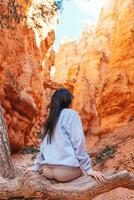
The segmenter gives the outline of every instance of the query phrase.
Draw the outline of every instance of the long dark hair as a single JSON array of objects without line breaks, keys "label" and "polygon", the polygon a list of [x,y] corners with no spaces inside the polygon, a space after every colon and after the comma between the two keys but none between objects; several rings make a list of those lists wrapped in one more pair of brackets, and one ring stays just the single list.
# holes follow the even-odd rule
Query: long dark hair
[{"label": "long dark hair", "polygon": [[56,126],[58,119],[59,116],[61,111],[65,108],[68,108],[69,106],[72,102],[73,96],[71,92],[67,89],[63,88],[56,90],[53,95],[51,99],[50,108],[49,114],[47,119],[45,123],[44,124],[44,128],[43,139],[47,134],[47,142],[50,143],[51,143],[52,138],[55,126]]}]

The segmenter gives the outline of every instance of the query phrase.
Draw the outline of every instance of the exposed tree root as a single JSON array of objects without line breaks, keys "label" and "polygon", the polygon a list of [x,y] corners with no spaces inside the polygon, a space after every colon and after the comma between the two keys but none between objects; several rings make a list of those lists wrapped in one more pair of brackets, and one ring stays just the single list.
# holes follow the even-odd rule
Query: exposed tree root
[{"label": "exposed tree root", "polygon": [[0,199],[11,199],[15,198],[20,199],[34,199],[57,200],[71,200],[69,199],[78,200],[90,200],[99,195],[103,193],[107,192],[116,188],[121,187],[130,189],[134,189],[134,174],[126,171],[121,171],[123,172],[109,173],[108,173],[106,182],[104,183],[97,182],[92,178],[87,176],[83,176],[70,182],[66,183],[59,183],[55,181],[50,181],[38,174],[33,172],[28,172],[26,173],[21,177],[10,180],[4,179],[0,179]]}]

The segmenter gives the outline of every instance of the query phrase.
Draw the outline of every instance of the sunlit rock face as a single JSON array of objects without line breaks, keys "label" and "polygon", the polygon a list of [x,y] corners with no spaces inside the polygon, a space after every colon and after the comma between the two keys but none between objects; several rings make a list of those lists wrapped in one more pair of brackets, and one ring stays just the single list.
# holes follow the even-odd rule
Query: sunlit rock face
[{"label": "sunlit rock face", "polygon": [[[60,46],[59,50],[56,56],[56,60],[55,64],[56,68],[56,74],[55,78],[57,82],[64,80],[73,80],[74,92],[74,102],[73,107],[79,111],[83,121],[85,133],[89,132],[91,133],[108,132],[117,127],[123,126],[129,121],[133,120],[134,116],[134,72],[134,22],[134,3],[132,0],[122,1],[109,0],[111,1],[105,1],[103,9],[102,9],[98,23],[95,29],[89,30],[87,26],[85,28],[78,41],[66,42]],[[69,53],[69,47],[71,50]]]},{"label": "sunlit rock face", "polygon": [[65,43],[61,44],[57,53],[56,52],[55,60],[55,64],[56,70],[54,78],[55,82],[62,83],[64,83],[71,79],[76,79],[76,75],[78,66],[78,61],[79,57],[77,51],[77,41],[66,41]]},{"label": "sunlit rock face", "polygon": [[98,103],[99,112],[101,121],[101,127],[103,131],[107,132],[117,127],[122,126],[128,122],[134,119],[134,1],[130,0],[122,1],[117,0],[114,5],[117,10],[117,19],[116,27],[112,35],[111,54],[108,67],[108,73],[106,77],[102,87],[100,91]]},{"label": "sunlit rock face", "polygon": [[[92,131],[98,132],[99,130],[99,120],[95,103],[95,87],[99,86],[100,78],[99,72],[98,70],[100,62],[105,62],[103,56],[104,53],[94,50],[94,45],[93,43],[95,38],[95,34],[94,32],[89,30],[87,26],[86,26],[83,32],[79,41],[73,41],[67,42],[61,45],[57,54],[56,53],[55,66],[56,67],[55,80],[56,82],[61,83],[62,81],[67,82],[72,82],[73,86],[74,86],[73,95],[74,95],[73,108],[80,112],[84,126],[84,130],[86,134],[87,133]],[[95,122],[93,126],[92,127],[93,121]],[[95,126],[96,128],[93,127]]]},{"label": "sunlit rock face", "polygon": [[105,3],[100,15],[100,17],[96,28],[91,28],[86,23],[83,31],[78,41],[66,41],[60,46],[58,51],[55,57],[55,68],[56,66],[55,81],[57,82],[68,81],[72,81],[74,88],[73,92],[74,96],[73,108],[77,110],[80,114],[83,122],[85,134],[89,134],[88,133],[97,135],[101,132],[100,125],[100,119],[97,106],[96,101],[99,95],[99,92],[104,80],[108,70],[108,65],[111,53],[112,32],[114,32],[116,21],[117,15],[115,6],[113,0],[112,0]]},{"label": "sunlit rock face", "polygon": [[[55,37],[54,33],[58,18],[57,11],[52,0],[33,0],[29,1],[21,0],[16,0],[17,11],[15,11],[11,0],[5,0],[0,3],[0,12],[4,12],[6,17],[0,22],[0,77],[0,98],[4,111],[5,118],[7,123],[10,142],[12,151],[16,151],[25,146],[36,145],[36,135],[39,131],[39,126],[44,118],[46,118],[48,112],[51,95],[55,89],[64,86],[70,88],[74,95],[73,108],[77,110],[80,114],[83,122],[85,135],[89,133],[98,137],[100,132],[107,132],[125,124],[134,119],[133,88],[134,83],[133,78],[134,46],[134,27],[133,23],[134,19],[134,4],[132,0],[110,0],[106,0],[103,8],[96,28],[90,28],[86,25],[80,37],[77,41],[65,41],[60,47],[55,57],[53,49],[53,44]],[[54,64],[56,68],[55,77],[50,77],[50,69]],[[7,7],[7,2],[10,2],[9,9]],[[14,14],[11,13],[14,9]]]},{"label": "sunlit rock face", "polygon": [[[55,37],[54,31],[58,18],[56,7],[53,5],[53,1],[40,0],[22,1],[16,0],[14,5],[12,0],[6,0],[1,3],[0,11],[1,13],[5,9],[4,16],[10,16],[7,21],[3,20],[0,24],[0,63],[0,97],[4,112],[5,118],[7,123],[10,143],[12,151],[16,151],[22,147],[32,145],[36,145],[36,135],[38,131],[38,127],[41,122],[44,113],[46,98],[46,94],[43,83],[49,78],[49,70],[54,62],[54,53],[52,48]],[[8,13],[8,7],[14,11],[14,13]],[[14,10],[15,7],[18,10]]]}]

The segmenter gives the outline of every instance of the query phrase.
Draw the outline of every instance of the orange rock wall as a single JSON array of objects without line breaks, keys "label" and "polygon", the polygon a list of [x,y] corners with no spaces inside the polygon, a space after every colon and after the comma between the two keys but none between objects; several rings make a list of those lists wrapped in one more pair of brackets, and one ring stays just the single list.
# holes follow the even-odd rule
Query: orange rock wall
[{"label": "orange rock wall", "polygon": [[[133,23],[134,19],[134,2],[130,0],[125,1],[121,0],[111,0],[109,1],[105,1],[104,6],[101,12],[99,20],[96,28],[91,30],[86,26],[78,41],[66,42],[60,46],[58,53],[57,52],[55,62],[56,70],[55,81],[60,82],[63,80],[68,81],[73,80],[73,84],[74,88],[73,92],[75,97],[73,107],[79,111],[83,121],[85,133],[97,134],[101,132],[107,132],[115,128],[123,125],[134,117],[133,89],[133,76],[134,54],[134,47],[133,41],[134,37],[133,33],[134,25]],[[70,47],[71,52],[68,51]]]},{"label": "orange rock wall", "polygon": [[121,1],[117,0],[115,3],[116,9],[118,9],[118,14],[117,19],[116,28],[112,35],[111,54],[108,67],[108,73],[105,79],[105,81],[101,89],[98,102],[99,114],[100,112],[101,126],[102,130],[107,132],[108,131],[121,126],[127,123],[128,121],[133,120],[134,114],[134,1],[132,0]]},{"label": "orange rock wall", "polygon": [[73,81],[73,79],[75,80],[76,78],[75,73],[76,75],[78,62],[79,57],[77,55],[77,42],[75,41],[69,42],[65,43],[67,44],[60,45],[59,50],[56,54],[55,61],[56,72],[55,74],[54,81],[60,83],[64,83],[68,81],[69,80],[70,82],[69,76]]},{"label": "orange rock wall", "polygon": [[[116,21],[115,22],[116,15],[112,14],[116,12],[114,5],[113,0],[107,2],[102,10],[98,23],[97,27],[95,29],[91,29],[86,23],[82,34],[78,41],[66,42],[61,45],[55,57],[55,68],[56,66],[55,81],[60,83],[62,80],[67,81],[73,81],[74,91],[73,89],[74,97],[73,108],[77,110],[80,114],[84,125],[84,130],[86,134],[91,133],[97,135],[100,131],[100,121],[97,109],[96,102],[96,96],[98,96],[100,88],[107,72],[107,68],[109,60],[110,55],[110,51],[111,35],[114,29]],[[110,10],[108,9],[110,6]]]},{"label": "orange rock wall", "polygon": [[[133,120],[134,116],[133,89],[133,84],[134,41],[134,27],[133,23],[134,19],[134,4],[132,0],[106,0],[99,19],[96,29],[90,29],[86,24],[79,40],[75,41],[65,42],[60,47],[55,59],[55,54],[53,50],[53,43],[55,38],[54,31],[58,17],[55,9],[51,1],[44,1],[43,8],[50,11],[46,16],[46,10],[42,10],[42,5],[40,1],[35,5],[35,0],[32,0],[27,3],[23,0],[16,0],[16,3],[22,4],[22,10],[18,12],[21,16],[20,20],[16,22],[15,18],[10,18],[2,24],[0,23],[0,80],[0,97],[8,127],[9,137],[12,151],[16,151],[22,147],[37,144],[36,138],[36,134],[40,131],[39,126],[43,118],[46,118],[50,99],[53,91],[60,86],[64,86],[68,87],[73,91],[74,97],[73,108],[79,111],[84,125],[84,130],[86,134],[91,133],[96,136],[101,132],[107,132],[125,124],[129,121]],[[55,60],[56,73],[52,83],[50,79],[50,69],[54,64],[54,58]],[[3,9],[7,12],[6,5],[7,0],[5,0]],[[15,28],[5,26],[11,24]],[[22,19],[23,15],[27,17]]]},{"label": "orange rock wall", "polygon": [[[39,130],[38,129],[40,123],[45,112],[45,105],[47,93],[44,90],[44,86],[43,84],[49,76],[48,69],[53,65],[54,61],[54,53],[52,47],[55,37],[54,31],[57,17],[56,11],[52,3],[44,1],[44,5],[46,2],[46,7],[42,7],[50,10],[51,14],[36,17],[36,11],[41,12],[40,9],[42,5],[39,0],[37,4],[34,4],[34,0],[27,4],[26,1],[17,1],[15,2],[22,6],[23,13],[27,18],[22,20],[14,28],[1,27],[0,31],[0,99],[4,110],[5,118],[7,123],[10,143],[12,151],[16,151],[22,147],[32,145],[36,145],[36,135]],[[44,20],[44,24],[40,24],[40,19]],[[7,23],[11,24],[10,19]],[[51,20],[51,25],[50,23],[48,20]],[[46,28],[44,33],[44,27]]]}]

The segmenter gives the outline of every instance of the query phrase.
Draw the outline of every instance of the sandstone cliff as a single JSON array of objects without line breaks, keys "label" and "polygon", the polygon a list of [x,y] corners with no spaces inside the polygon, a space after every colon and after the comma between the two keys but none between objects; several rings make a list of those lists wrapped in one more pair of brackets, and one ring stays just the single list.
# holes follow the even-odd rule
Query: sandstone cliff
[{"label": "sandstone cliff", "polygon": [[[0,43],[1,47],[0,52],[0,97],[4,110],[9,132],[9,137],[12,149],[18,149],[23,146],[36,144],[36,133],[40,131],[38,127],[43,119],[46,117],[52,92],[60,86],[65,86],[70,88],[74,95],[74,99],[73,108],[79,111],[83,121],[85,133],[95,135],[95,141],[98,140],[98,133],[107,132],[123,125],[129,121],[133,120],[134,111],[133,104],[133,57],[134,53],[133,42],[133,35],[134,5],[132,0],[123,1],[113,0],[105,1],[97,26],[91,29],[86,25],[78,41],[65,42],[60,47],[55,59],[55,54],[53,50],[53,43],[55,38],[54,31],[58,18],[56,8],[51,1],[43,1],[46,6],[42,6],[41,0],[37,4],[35,0],[27,2],[22,0],[17,0],[13,6],[13,0],[5,0],[0,3],[3,15],[3,21],[0,21]],[[55,60],[56,73],[52,83],[50,79],[50,69],[54,64],[54,58]]]},{"label": "sandstone cliff", "polygon": [[130,0],[122,1],[108,0],[110,1],[105,1],[104,7],[102,9],[98,23],[95,29],[90,29],[86,26],[78,41],[66,42],[60,46],[58,53],[56,55],[55,64],[56,68],[55,81],[60,82],[63,80],[68,81],[73,80],[74,94],[75,97],[73,107],[79,111],[83,121],[85,133],[97,134],[103,132],[107,132],[123,125],[130,120],[132,120],[134,115],[133,110],[134,103],[133,102],[133,68],[134,58],[133,35],[134,23],[133,25],[134,17],[134,2]]},{"label": "sandstone cliff", "polygon": [[99,94],[98,105],[101,122],[101,126],[102,130],[106,132],[115,128],[121,126],[125,124],[129,121],[133,120],[134,112],[134,1],[130,0],[125,1],[116,1],[115,4],[116,8],[118,11],[116,27],[112,35],[111,54],[108,67],[108,73]]},{"label": "sandstone cliff", "polygon": [[22,147],[29,145],[36,145],[36,134],[38,131],[38,126],[41,122],[44,113],[46,97],[46,94],[43,83],[49,78],[48,71],[54,62],[54,53],[52,47],[55,37],[54,32],[58,17],[56,8],[53,4],[53,1],[34,1],[36,0],[28,1],[19,1],[5,0],[0,3],[1,5],[0,10],[1,16],[4,16],[0,22],[0,61],[0,98],[3,106],[8,128],[10,144],[11,144],[11,149],[16,151]]},{"label": "sandstone cliff", "polygon": [[[114,29],[116,21],[116,14],[115,16],[116,11],[114,5],[114,1],[112,0],[105,4],[101,12],[100,19],[99,19],[97,27],[91,29],[86,23],[82,34],[78,41],[66,42],[60,46],[59,50],[56,55],[55,60],[56,73],[55,74],[55,82],[69,81],[73,81],[74,91],[74,97],[75,95],[73,107],[78,110],[82,118],[85,134],[90,132],[97,135],[100,131],[100,126],[98,113],[96,105],[96,97],[104,79],[106,74],[110,55],[110,51],[111,35]],[[112,9],[107,9],[110,7]]]}]

